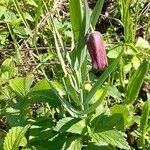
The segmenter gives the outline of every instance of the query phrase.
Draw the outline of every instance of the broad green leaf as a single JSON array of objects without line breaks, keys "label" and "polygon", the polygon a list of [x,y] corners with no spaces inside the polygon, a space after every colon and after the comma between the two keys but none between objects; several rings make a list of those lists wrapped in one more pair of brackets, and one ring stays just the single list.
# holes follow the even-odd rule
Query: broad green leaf
[{"label": "broad green leaf", "polygon": [[150,112],[150,100],[146,101],[142,110],[142,113],[140,123],[140,128],[142,135],[146,134],[148,125],[148,121]]},{"label": "broad green leaf", "polygon": [[78,39],[79,33],[81,28],[82,20],[82,10],[81,6],[82,8],[82,4],[81,0],[70,0],[69,4],[70,12],[70,18],[72,26],[72,27],[76,40]]},{"label": "broad green leaf", "polygon": [[53,130],[52,132],[52,128],[51,130],[53,124],[52,119],[50,119],[46,117],[37,117],[39,118],[34,118],[36,119],[29,120],[30,124],[32,124],[31,128],[30,129],[30,133],[29,140],[30,142],[39,141],[40,144],[41,140],[43,142],[47,140],[53,135],[55,135],[54,132]]},{"label": "broad green leaf", "polygon": [[128,150],[126,149],[130,149],[130,148],[125,138],[122,133],[116,130],[109,130],[107,131],[95,133],[91,133],[92,142],[96,143],[97,144],[102,143],[100,142],[105,142],[109,144],[117,147],[123,149]]},{"label": "broad green leaf", "polygon": [[114,71],[120,60],[120,58],[121,54],[119,57],[115,59],[112,63],[105,71],[99,78],[98,80],[92,88],[90,92],[85,96],[85,102],[84,103],[86,104],[90,102],[92,98],[95,94],[100,87],[101,89],[101,87],[104,82],[113,71]]},{"label": "broad green leaf", "polygon": [[68,138],[64,144],[63,148],[61,149],[64,150],[81,150],[82,146],[81,141],[81,139],[76,137],[71,137],[69,138]]},{"label": "broad green leaf", "polygon": [[34,21],[34,18],[27,12],[25,12],[24,15],[24,17],[28,20],[32,22]]},{"label": "broad green leaf", "polygon": [[94,29],[95,27],[95,26],[101,13],[103,7],[104,1],[105,0],[98,0],[95,7],[94,8],[91,15],[91,24]]},{"label": "broad green leaf", "polygon": [[[35,91],[34,92],[36,91],[49,90],[52,88],[49,86],[49,85],[47,80],[45,79],[41,79],[43,80],[38,81],[32,89],[31,91]],[[55,81],[50,81],[51,83],[57,90],[61,95],[66,95],[65,91],[63,87],[59,82]]]},{"label": "broad green leaf", "polygon": [[0,76],[1,74],[0,81],[0,85],[3,84],[16,75],[16,70],[14,61],[11,59],[6,59],[2,64],[0,67]]},{"label": "broad green leaf", "polygon": [[19,146],[21,146],[25,147],[27,143],[25,136],[25,134],[30,126],[31,125],[28,125],[24,127],[18,127],[20,126],[16,127],[12,127],[7,134],[4,141],[4,145],[3,146],[4,150],[18,150],[19,148]]},{"label": "broad green leaf", "polygon": [[[27,123],[26,116],[27,111],[26,110],[26,106],[24,105],[23,104],[22,98],[21,100],[19,96],[19,100],[13,99],[10,101],[9,100],[8,106],[10,106],[6,108],[6,110],[5,114],[7,118],[7,120],[10,126],[21,126],[26,124]],[[22,111],[26,113],[24,115],[20,112]]]},{"label": "broad green leaf", "polygon": [[58,121],[56,127],[53,129],[59,132],[69,132],[78,134],[82,134],[83,130],[86,126],[85,124],[85,120],[83,120],[76,118],[66,117],[68,118],[64,118]]},{"label": "broad green leaf", "polygon": [[140,66],[134,73],[129,80],[126,90],[125,98],[126,100],[126,104],[133,104],[135,102],[138,95],[143,82],[146,74],[148,70],[149,66],[149,63],[147,61],[143,61],[143,62]]},{"label": "broad green leaf", "polygon": [[109,148],[108,145],[108,144],[105,146],[100,146],[95,144],[91,142],[92,143],[89,142],[85,150],[111,150],[110,146]]},{"label": "broad green leaf", "polygon": [[[42,79],[44,80],[41,80],[35,84],[35,85],[27,95],[27,100],[26,98],[25,104],[29,105],[30,104],[37,102],[48,102],[50,106],[60,106],[60,102],[58,98],[55,93],[54,93],[49,85],[47,80],[46,79]],[[55,81],[51,81],[51,82],[59,92],[60,94],[64,95],[65,93],[64,89],[63,91],[62,85]]]},{"label": "broad green leaf", "polygon": [[29,75],[23,78],[21,77],[18,77],[9,81],[9,84],[12,89],[21,96],[24,97],[27,95],[30,90],[30,88],[32,84],[34,78],[33,75]]},{"label": "broad green leaf", "polygon": [[113,115],[118,114],[122,116],[123,120],[123,126],[122,126],[124,130],[126,126],[131,125],[129,124],[132,119],[133,115],[132,116],[133,112],[133,111],[129,106],[125,105],[114,105],[114,106],[110,108],[110,114]]},{"label": "broad green leaf", "polygon": [[[67,139],[67,137],[66,133],[61,133],[63,134],[58,134],[49,139],[47,143],[47,141],[44,142],[44,145],[45,149],[49,150],[47,149],[51,148],[53,150],[60,150],[64,147],[63,146]],[[39,142],[36,144],[39,145]]]},{"label": "broad green leaf", "polygon": [[90,124],[91,129],[93,129],[95,133],[96,132],[100,132],[114,129],[123,130],[124,128],[123,129],[124,125],[124,121],[122,115],[118,114],[114,114],[110,116],[109,116],[102,114],[100,115],[99,115],[95,117],[95,116],[91,119]]},{"label": "broad green leaf", "polygon": [[13,29],[15,30],[13,30],[15,34],[21,38],[24,38],[28,36],[28,34],[25,29],[24,26],[20,26],[15,28]]},{"label": "broad green leaf", "polygon": [[2,6],[0,6],[0,20],[1,18],[5,13],[7,9],[6,7]]},{"label": "broad green leaf", "polygon": [[11,23],[13,25],[19,24],[18,23],[17,17],[15,13],[11,11],[6,11],[5,16],[5,17],[4,21],[8,23]]}]

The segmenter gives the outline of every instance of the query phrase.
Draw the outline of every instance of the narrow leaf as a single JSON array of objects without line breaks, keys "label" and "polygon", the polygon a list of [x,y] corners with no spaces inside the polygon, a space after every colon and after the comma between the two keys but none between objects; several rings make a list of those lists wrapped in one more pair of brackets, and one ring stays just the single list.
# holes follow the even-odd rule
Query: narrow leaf
[{"label": "narrow leaf", "polygon": [[106,95],[107,93],[107,91],[108,90],[104,89],[101,95],[98,100],[87,109],[83,112],[86,114],[91,113],[91,112],[95,111],[98,106],[99,106]]},{"label": "narrow leaf", "polygon": [[146,101],[148,102],[145,102],[142,112],[140,123],[140,129],[143,135],[144,133],[145,135],[148,125],[148,120],[150,112],[150,100]]},{"label": "narrow leaf", "polygon": [[101,88],[101,87],[104,82],[108,77],[114,70],[118,64],[120,60],[120,58],[121,54],[120,56],[113,61],[113,62],[105,71],[100,77],[91,90],[86,96],[85,98],[85,102],[83,103],[87,104],[92,98],[99,88]]},{"label": "narrow leaf", "polygon": [[144,61],[140,66],[131,77],[129,80],[126,91],[126,95],[125,96],[126,100],[126,104],[133,104],[135,101],[139,93],[141,87],[144,80],[144,78],[148,70],[149,66],[148,62],[146,61]]},{"label": "narrow leaf", "polygon": [[70,18],[72,26],[73,31],[76,39],[78,39],[79,33],[81,27],[82,21],[82,14],[81,3],[82,5],[81,0],[70,0],[69,6],[70,8]]},{"label": "narrow leaf", "polygon": [[95,26],[101,13],[103,7],[104,1],[105,0],[98,0],[95,7],[94,8],[91,15],[91,24],[94,29],[95,27]]}]

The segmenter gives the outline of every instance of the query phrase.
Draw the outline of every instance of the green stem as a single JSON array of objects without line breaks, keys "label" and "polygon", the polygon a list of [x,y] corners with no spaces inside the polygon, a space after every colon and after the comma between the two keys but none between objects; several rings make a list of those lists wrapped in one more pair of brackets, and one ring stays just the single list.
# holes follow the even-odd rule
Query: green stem
[{"label": "green stem", "polygon": [[30,29],[30,27],[25,17],[24,16],[22,9],[21,9],[17,0],[13,0],[14,5],[17,11],[22,19],[23,22],[26,28]]},{"label": "green stem", "polygon": [[19,50],[19,46],[16,39],[15,38],[14,33],[13,35],[13,31],[8,23],[6,23],[7,25],[7,27],[12,38],[14,47],[15,49],[16,57],[16,61],[19,65],[21,62],[21,55]]}]

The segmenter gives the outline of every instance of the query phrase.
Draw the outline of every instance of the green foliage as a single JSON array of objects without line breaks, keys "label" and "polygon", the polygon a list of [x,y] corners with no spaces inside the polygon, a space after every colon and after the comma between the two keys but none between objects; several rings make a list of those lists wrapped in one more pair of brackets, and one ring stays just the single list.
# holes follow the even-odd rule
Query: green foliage
[{"label": "green foliage", "polygon": [[60,132],[69,132],[77,134],[82,134],[83,131],[86,126],[85,121],[86,120],[82,120],[77,118],[72,118],[66,117],[68,118],[64,118],[58,121],[56,127],[53,129]]},{"label": "green foliage", "polygon": [[122,133],[119,132],[115,130],[109,130],[107,131],[100,132],[92,134],[91,133],[92,142],[96,143],[96,145],[100,145],[99,144],[101,145],[101,143],[105,143],[106,145],[106,143],[110,144],[114,146],[116,146],[122,149],[130,149],[130,148],[127,142],[123,136]]},{"label": "green foliage", "polygon": [[70,0],[69,6],[70,10],[70,18],[72,26],[72,29],[74,33],[76,39],[78,39],[80,30],[81,29],[82,19],[82,9],[81,0]]},{"label": "green foliage", "polygon": [[4,149],[5,150],[18,150],[20,146],[21,146],[25,147],[27,143],[26,138],[24,137],[26,132],[30,126],[28,125],[24,127],[14,127],[11,129],[10,129],[5,138],[3,147]]},{"label": "green foliage", "polygon": [[91,16],[91,24],[94,29],[95,27],[95,26],[101,13],[103,7],[104,1],[105,0],[98,0],[98,3],[97,1],[96,5],[93,10]]},{"label": "green foliage", "polygon": [[[149,149],[150,145],[150,134],[149,118],[150,114],[149,89],[149,53],[150,47],[149,40],[149,19],[148,8],[145,1],[137,1],[123,0],[109,3],[109,1],[99,0],[94,5],[94,1],[80,0],[61,1],[27,0],[20,1],[14,0],[0,0],[0,23],[1,27],[0,32],[0,149],[9,150],[47,150],[51,149],[56,150],[88,150],[139,149]],[[108,59],[108,67],[101,71],[92,69],[86,45],[86,34],[94,30],[102,31]]]},{"label": "green foliage", "polygon": [[12,89],[18,94],[22,97],[25,97],[28,93],[30,90],[30,88],[32,84],[33,80],[33,76],[32,75],[28,75],[30,76],[26,76],[25,78],[17,78],[10,80],[9,84]]},{"label": "green foliage", "polygon": [[141,65],[135,72],[129,80],[129,81],[126,91],[126,103],[129,104],[134,103],[137,97],[142,84],[145,76],[149,68],[149,65],[147,61],[143,61],[143,63]]}]

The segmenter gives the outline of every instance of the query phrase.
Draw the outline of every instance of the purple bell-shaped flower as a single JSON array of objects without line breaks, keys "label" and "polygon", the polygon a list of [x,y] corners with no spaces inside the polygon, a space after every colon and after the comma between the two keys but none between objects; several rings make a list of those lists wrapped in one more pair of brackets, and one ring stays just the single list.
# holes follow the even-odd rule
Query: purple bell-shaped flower
[{"label": "purple bell-shaped flower", "polygon": [[97,70],[102,70],[108,66],[108,64],[106,52],[102,36],[100,32],[94,31],[95,32],[88,33],[86,37],[86,41],[87,47],[91,58],[92,66],[92,67]]}]

